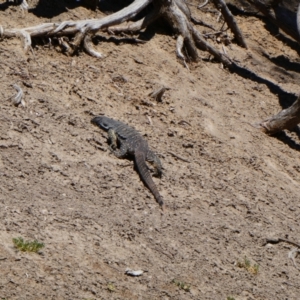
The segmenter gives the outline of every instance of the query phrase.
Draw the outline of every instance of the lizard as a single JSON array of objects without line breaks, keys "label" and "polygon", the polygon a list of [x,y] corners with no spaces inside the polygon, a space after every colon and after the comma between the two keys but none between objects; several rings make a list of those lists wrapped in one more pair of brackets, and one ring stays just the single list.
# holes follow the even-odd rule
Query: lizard
[{"label": "lizard", "polygon": [[145,161],[151,162],[154,166],[156,175],[161,177],[162,173],[162,166],[159,158],[154,152],[150,150],[147,142],[138,131],[124,123],[104,116],[97,116],[92,119],[91,123],[108,132],[109,146],[110,149],[116,157],[121,158],[125,157],[128,154],[133,155],[140,177],[148,188],[151,191],[160,207],[164,210],[164,202],[151,176]]}]

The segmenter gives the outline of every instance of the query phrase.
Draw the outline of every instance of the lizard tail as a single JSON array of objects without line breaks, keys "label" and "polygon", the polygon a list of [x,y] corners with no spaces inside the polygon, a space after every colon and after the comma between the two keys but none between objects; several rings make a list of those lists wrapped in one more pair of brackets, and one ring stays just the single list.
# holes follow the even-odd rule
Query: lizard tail
[{"label": "lizard tail", "polygon": [[163,208],[164,205],[163,200],[152,178],[147,166],[145,162],[145,154],[142,152],[135,152],[135,160],[137,168],[141,177],[141,178],[145,184],[153,194],[158,204]]}]

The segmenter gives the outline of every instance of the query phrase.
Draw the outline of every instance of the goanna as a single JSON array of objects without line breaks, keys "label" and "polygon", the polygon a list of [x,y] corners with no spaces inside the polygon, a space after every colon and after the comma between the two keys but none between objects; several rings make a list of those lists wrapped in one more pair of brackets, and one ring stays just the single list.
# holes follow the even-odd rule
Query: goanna
[{"label": "goanna", "polygon": [[133,128],[119,121],[103,116],[97,116],[91,120],[91,123],[95,125],[108,132],[108,134],[110,145],[110,149],[114,154],[117,158],[122,158],[129,154],[134,156],[135,162],[139,173],[146,186],[147,186],[154,196],[157,202],[163,210],[164,208],[164,203],[162,197],[158,191],[156,186],[151,177],[150,173],[146,164],[146,160],[147,161],[152,163],[156,171],[156,175],[160,177],[162,173],[162,168],[161,163],[159,159],[154,152],[149,149],[147,141]]}]

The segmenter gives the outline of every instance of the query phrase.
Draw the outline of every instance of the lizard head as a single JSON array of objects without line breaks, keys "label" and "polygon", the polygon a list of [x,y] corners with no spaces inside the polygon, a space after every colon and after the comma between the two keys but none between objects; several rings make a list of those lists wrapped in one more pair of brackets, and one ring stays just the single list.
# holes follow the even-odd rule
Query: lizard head
[{"label": "lizard head", "polygon": [[91,123],[107,131],[113,126],[113,120],[107,117],[103,116],[96,116],[98,117],[94,117],[91,121]]}]

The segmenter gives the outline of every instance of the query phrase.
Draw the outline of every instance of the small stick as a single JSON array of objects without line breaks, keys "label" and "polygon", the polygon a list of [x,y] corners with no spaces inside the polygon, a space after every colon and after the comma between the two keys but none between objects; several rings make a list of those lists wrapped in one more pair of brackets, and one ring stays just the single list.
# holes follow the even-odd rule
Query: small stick
[{"label": "small stick", "polygon": [[297,243],[287,239],[279,238],[266,238],[265,243],[264,245],[268,243],[271,243],[276,244],[280,242],[285,242],[295,246],[299,248],[300,250],[300,244]]},{"label": "small stick", "polygon": [[225,30],[217,31],[218,32],[206,33],[202,35],[206,37],[208,36],[222,34],[220,33],[226,32],[227,28]]},{"label": "small stick", "polygon": [[190,126],[192,126],[188,121],[182,120],[177,123],[178,124],[182,125],[186,124]]},{"label": "small stick", "polygon": [[155,99],[157,101],[161,102],[162,100],[162,98],[166,90],[169,90],[169,88],[163,86],[159,88],[150,93],[149,94],[150,97]]},{"label": "small stick", "polygon": [[191,15],[191,20],[195,25],[199,25],[207,27],[213,30],[215,30],[214,27],[201,20],[199,20],[196,18],[192,16]]},{"label": "small stick", "polygon": [[189,162],[187,163],[191,162],[189,160],[178,155],[170,151],[166,152],[177,158],[185,162]]}]

